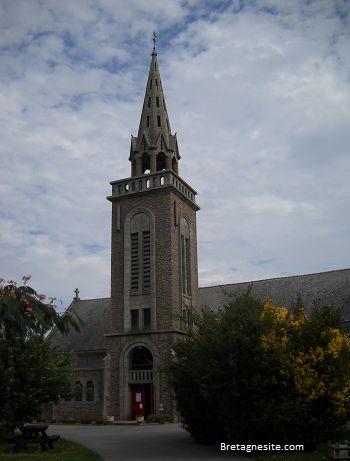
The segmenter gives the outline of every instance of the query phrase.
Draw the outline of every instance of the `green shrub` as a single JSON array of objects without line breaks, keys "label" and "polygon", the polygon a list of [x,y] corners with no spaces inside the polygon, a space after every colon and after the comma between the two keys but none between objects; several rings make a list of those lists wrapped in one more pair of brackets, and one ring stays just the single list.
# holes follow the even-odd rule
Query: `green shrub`
[{"label": "green shrub", "polygon": [[289,443],[301,443],[312,446],[318,441],[330,439],[338,427],[342,426],[349,416],[350,386],[350,338],[339,331],[340,317],[330,306],[314,307],[308,317],[299,302],[294,315],[285,308],[275,307],[270,300],[264,304],[247,294],[234,297],[219,313],[205,312],[195,323],[194,332],[183,339],[174,347],[175,356],[170,369],[180,414],[183,418],[184,426],[196,440],[209,443],[233,440],[237,443]]},{"label": "green shrub", "polygon": [[104,423],[104,422],[103,418],[97,418],[91,423],[94,424],[99,425],[103,425]]},{"label": "green shrub", "polygon": [[77,422],[76,418],[72,417],[68,417],[62,421],[65,424],[76,424]]},{"label": "green shrub", "polygon": [[172,418],[168,415],[164,414],[162,415],[150,415],[146,418],[146,422],[149,423],[158,423],[163,424],[168,422],[172,422]]}]

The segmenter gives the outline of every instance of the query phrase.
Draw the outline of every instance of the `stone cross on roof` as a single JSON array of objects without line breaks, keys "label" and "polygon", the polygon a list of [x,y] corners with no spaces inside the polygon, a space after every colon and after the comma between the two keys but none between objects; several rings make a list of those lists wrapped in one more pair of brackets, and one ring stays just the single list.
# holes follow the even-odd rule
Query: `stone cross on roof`
[{"label": "stone cross on roof", "polygon": [[74,291],[75,293],[75,295],[74,300],[77,301],[81,298],[79,298],[79,293],[80,293],[77,287]]}]

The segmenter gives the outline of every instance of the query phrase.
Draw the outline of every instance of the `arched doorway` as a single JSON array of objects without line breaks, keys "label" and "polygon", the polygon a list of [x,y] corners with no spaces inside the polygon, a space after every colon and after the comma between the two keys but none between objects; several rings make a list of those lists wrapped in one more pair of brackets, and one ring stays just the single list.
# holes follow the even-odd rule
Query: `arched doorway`
[{"label": "arched doorway", "polygon": [[139,417],[148,418],[146,417],[154,413],[154,400],[153,377],[153,356],[150,350],[143,346],[138,346],[131,350],[129,357],[129,384],[131,392],[131,409],[132,419]]}]

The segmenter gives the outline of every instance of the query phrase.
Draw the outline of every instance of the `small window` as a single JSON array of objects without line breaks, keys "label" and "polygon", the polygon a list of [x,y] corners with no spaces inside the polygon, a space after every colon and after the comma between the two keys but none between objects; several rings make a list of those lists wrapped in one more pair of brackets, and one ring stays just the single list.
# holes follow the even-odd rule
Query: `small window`
[{"label": "small window", "polygon": [[143,325],[145,330],[150,330],[151,328],[151,321],[150,308],[147,308],[143,309]]},{"label": "small window", "polygon": [[191,294],[191,267],[190,248],[190,241],[187,237],[185,240],[185,244],[186,248],[185,247],[186,255],[186,275],[187,289],[187,293],[190,294]]},{"label": "small window", "polygon": [[151,102],[151,97],[149,97],[148,100],[148,108],[150,108]]},{"label": "small window", "polygon": [[182,287],[183,293],[191,295],[191,268],[190,245],[190,240],[183,235],[181,235],[181,261],[182,283]]},{"label": "small window", "polygon": [[158,108],[159,106],[159,97],[156,97],[156,104]]},{"label": "small window", "polygon": [[163,105],[165,110],[167,110],[166,107],[165,101],[163,98]]},{"label": "small window", "polygon": [[139,312],[136,308],[135,310],[131,310],[131,328],[132,330],[137,331],[139,328]]},{"label": "small window", "polygon": [[192,310],[190,306],[183,306],[182,315],[182,323],[184,328],[188,331],[192,331],[192,325],[193,317]]},{"label": "small window", "polygon": [[157,117],[157,121],[158,127],[161,127],[161,119],[159,115]]},{"label": "small window", "polygon": [[147,127],[149,127],[149,124],[150,120],[149,116],[147,116]]},{"label": "small window", "polygon": [[182,320],[183,324],[187,330],[188,325],[188,321],[187,310],[186,308],[183,308],[182,313]]},{"label": "small window", "polygon": [[69,401],[71,401],[72,397],[72,391],[71,387],[70,387],[67,393],[64,397],[64,400],[68,402]]},{"label": "small window", "polygon": [[181,263],[182,283],[182,289],[183,293],[186,293],[187,284],[186,279],[186,261],[185,242],[185,236],[183,235],[181,235]]},{"label": "small window", "polygon": [[158,89],[158,81],[159,80],[155,79],[155,84]]},{"label": "small window", "polygon": [[86,400],[89,401],[93,401],[94,399],[94,383],[91,381],[87,381],[86,386]]},{"label": "small window", "polygon": [[81,381],[76,381],[75,386],[75,400],[78,401],[82,401],[82,393],[83,389]]},{"label": "small window", "polygon": [[166,119],[167,127],[170,132],[170,125],[168,119]]}]

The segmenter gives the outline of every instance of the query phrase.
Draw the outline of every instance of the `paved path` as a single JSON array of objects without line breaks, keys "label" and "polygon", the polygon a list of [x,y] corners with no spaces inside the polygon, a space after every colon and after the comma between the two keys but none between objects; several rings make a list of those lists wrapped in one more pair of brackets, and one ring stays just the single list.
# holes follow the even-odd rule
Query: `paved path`
[{"label": "paved path", "polygon": [[[243,461],[242,457],[233,457],[232,453],[220,452],[219,446],[205,446],[194,443],[186,431],[181,428],[176,424],[123,426],[117,425],[95,426],[85,425],[50,425],[48,432],[52,434],[59,434],[64,438],[77,442],[100,454],[105,461],[138,461],[153,460],[176,461],[182,460],[213,461],[233,459],[237,461]],[[249,461],[245,456],[244,461]]]}]

